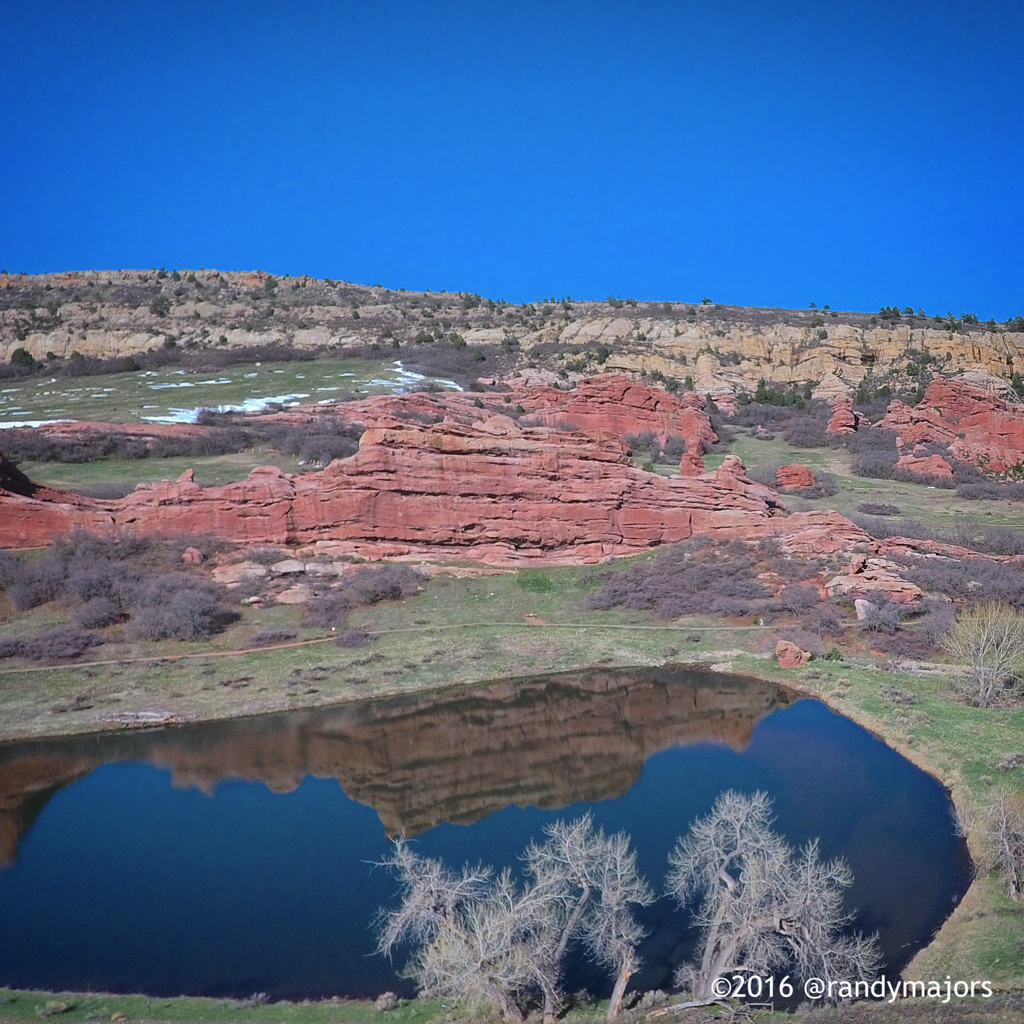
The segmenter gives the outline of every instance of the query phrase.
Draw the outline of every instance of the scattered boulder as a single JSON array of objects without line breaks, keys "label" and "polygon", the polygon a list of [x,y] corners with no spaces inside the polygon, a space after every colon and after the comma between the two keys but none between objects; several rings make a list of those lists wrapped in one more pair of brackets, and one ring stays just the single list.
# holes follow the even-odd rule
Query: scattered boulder
[{"label": "scattered boulder", "polygon": [[182,553],[182,562],[191,565],[200,565],[203,561],[203,557],[200,551],[194,547],[189,547]]},{"label": "scattered boulder", "polygon": [[235,587],[249,581],[263,579],[269,576],[269,571],[267,567],[254,562],[245,561],[214,568],[212,573],[214,580],[228,587]]},{"label": "scattered boulder", "polygon": [[834,401],[832,407],[832,414],[826,429],[830,433],[850,433],[858,431],[861,418],[859,414],[854,411],[852,399],[848,398],[839,398]]},{"label": "scattered boulder", "polygon": [[800,667],[808,663],[812,656],[809,652],[804,651],[793,642],[786,640],[779,640],[775,647],[775,653],[779,666],[787,669]]},{"label": "scattered boulder", "polygon": [[878,606],[867,600],[862,598],[857,598],[854,603],[857,621],[864,621],[878,610]]},{"label": "scattered boulder", "polygon": [[306,564],[300,560],[294,559],[285,559],[273,564],[270,568],[271,573],[276,576],[281,576],[303,574],[306,572]]},{"label": "scattered boulder", "polygon": [[949,462],[940,455],[936,454],[924,457],[908,455],[899,458],[895,467],[916,476],[927,478],[936,478],[949,481],[953,481],[953,469]]},{"label": "scattered boulder", "polygon": [[776,476],[776,483],[780,491],[794,491],[815,486],[816,481],[813,472],[804,464],[791,464],[778,468]]}]

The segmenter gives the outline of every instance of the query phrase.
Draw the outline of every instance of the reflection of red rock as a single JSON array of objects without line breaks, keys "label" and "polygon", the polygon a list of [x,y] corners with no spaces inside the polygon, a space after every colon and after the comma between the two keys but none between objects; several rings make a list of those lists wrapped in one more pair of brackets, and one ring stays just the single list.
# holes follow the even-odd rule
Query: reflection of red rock
[{"label": "reflection of red rock", "polygon": [[7,745],[0,751],[0,864],[14,862],[19,841],[51,794],[104,763],[140,761],[173,770],[173,783],[212,792],[220,781],[231,778],[262,782],[275,792],[294,791],[307,775],[337,779],[347,795],[376,809],[390,835],[419,833],[442,821],[470,823],[510,804],[555,808],[622,795],[637,781],[646,758],[672,744],[702,741],[722,742],[739,751],[747,745],[755,722],[790,700],[788,693],[767,682],[675,669],[592,670],[489,684],[478,687],[361,702],[316,711],[264,716],[171,729],[62,738]]},{"label": "reflection of red rock", "polygon": [[816,481],[812,471],[804,464],[791,464],[778,468],[776,476],[777,485],[780,491],[798,490],[815,486]]},{"label": "reflection of red rock", "polygon": [[915,407],[908,407],[898,402],[893,402],[880,425],[898,432],[901,448],[910,448],[919,443],[948,445],[950,457],[961,461],[973,463],[988,471],[1001,474],[1024,468],[1024,406],[975,383],[958,379],[947,379],[936,376],[929,384],[921,403]]},{"label": "reflection of red rock", "polygon": [[846,398],[837,398],[832,405],[832,415],[827,426],[827,432],[834,433],[845,433],[854,432],[859,428],[860,415],[854,412],[852,399]]},{"label": "reflection of red rock", "polygon": [[915,476],[931,478],[953,481],[953,468],[941,455],[933,455],[925,457],[908,456],[898,458],[895,469],[901,469]]}]

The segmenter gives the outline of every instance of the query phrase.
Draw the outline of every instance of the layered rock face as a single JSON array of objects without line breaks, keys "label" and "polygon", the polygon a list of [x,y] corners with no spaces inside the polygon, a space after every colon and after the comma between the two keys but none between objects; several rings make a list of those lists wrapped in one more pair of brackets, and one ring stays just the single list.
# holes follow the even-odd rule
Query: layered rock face
[{"label": "layered rock face", "polygon": [[[1024,335],[1011,329],[969,325],[956,332],[930,318],[879,324],[869,313],[778,310],[695,304],[572,302],[551,305],[501,306],[501,323],[494,324],[494,305],[474,296],[403,292],[304,277],[278,281],[264,272],[232,273],[206,269],[168,275],[150,271],[92,271],[42,275],[0,274],[0,360],[7,362],[18,347],[43,360],[49,350],[66,359],[74,352],[95,356],[127,356],[156,348],[172,335],[181,346],[214,347],[222,337],[227,348],[274,344],[342,349],[373,344],[386,329],[406,347],[424,327],[440,332],[435,315],[443,316],[470,346],[496,354],[512,335],[527,359],[535,346],[544,346],[544,360],[569,356],[602,345],[611,350],[604,363],[607,369],[657,371],[676,379],[692,376],[700,394],[710,393],[721,406],[739,386],[751,392],[761,378],[777,383],[819,381],[830,375],[848,384],[902,369],[913,354],[926,351],[945,358],[953,370],[982,370],[1008,378],[1024,357]],[[288,303],[274,296],[287,289]],[[163,311],[153,305],[158,298],[167,304]]]},{"label": "layered rock face", "polygon": [[638,780],[646,758],[672,744],[702,741],[724,743],[737,750],[744,748],[758,719],[791,701],[788,692],[766,682],[668,668],[628,670],[598,670],[490,684],[473,690],[354,703],[340,707],[141,733],[66,738],[6,746],[0,753],[0,865],[13,863],[19,843],[38,811],[53,794],[106,762],[137,761],[172,769],[174,786],[196,786],[209,793],[224,779],[241,779],[263,783],[276,792],[290,792],[308,775],[336,779],[348,796],[376,809],[389,835],[416,834],[444,821],[469,824],[510,804],[555,808],[622,795]]},{"label": "layered rock face", "polygon": [[201,488],[187,472],[178,481],[140,486],[123,500],[95,501],[59,492],[24,494],[0,490],[0,546],[35,547],[78,525],[104,533],[117,528],[144,534],[204,533],[240,542],[309,544],[318,541],[346,542],[352,552],[374,558],[419,553],[466,556],[498,563],[514,563],[542,557],[553,562],[593,561],[687,539],[695,533],[771,531],[771,519],[785,509],[775,492],[748,479],[739,460],[729,458],[720,470],[694,478],[664,478],[633,467],[625,444],[610,436],[520,427],[505,417],[468,427],[446,423],[421,428],[398,420],[366,429],[355,456],[335,462],[319,473],[288,475],[273,467],[258,467],[243,483]]},{"label": "layered rock face", "polygon": [[776,483],[779,490],[783,492],[803,489],[815,486],[816,481],[813,472],[806,465],[795,463],[778,468],[776,475]]},{"label": "layered rock face", "polygon": [[917,407],[909,407],[900,402],[893,402],[879,425],[897,431],[900,450],[911,449],[918,444],[933,444],[948,446],[950,457],[961,461],[972,463],[987,471],[999,474],[1015,474],[1024,472],[1024,404],[1010,400],[1005,391],[1001,393],[963,379],[948,379],[936,376],[928,386],[922,401]]},{"label": "layered rock face", "polygon": [[899,458],[895,468],[924,479],[935,479],[949,481],[953,481],[953,468],[941,455],[921,456],[906,455]]}]

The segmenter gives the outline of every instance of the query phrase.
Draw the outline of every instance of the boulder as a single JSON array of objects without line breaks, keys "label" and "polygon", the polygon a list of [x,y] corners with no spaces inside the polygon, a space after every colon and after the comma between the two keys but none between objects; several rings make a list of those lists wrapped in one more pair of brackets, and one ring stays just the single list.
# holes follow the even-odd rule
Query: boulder
[{"label": "boulder", "polygon": [[680,465],[680,475],[689,478],[697,477],[703,474],[706,470],[703,458],[699,455],[687,451],[682,455]]},{"label": "boulder", "polygon": [[194,547],[189,547],[182,553],[182,562],[191,565],[197,565],[203,563],[203,557],[200,551]]},{"label": "boulder", "polygon": [[829,433],[846,433],[858,431],[861,416],[854,411],[852,398],[837,398],[832,405],[832,414],[826,429]]},{"label": "boulder", "polygon": [[269,570],[264,566],[257,563],[245,561],[215,568],[212,573],[215,581],[229,587],[235,587],[246,581],[263,579],[269,576]]},{"label": "boulder", "polygon": [[907,455],[899,458],[895,467],[915,476],[926,478],[936,478],[949,481],[953,481],[953,468],[941,455],[935,455],[920,457]]},{"label": "boulder", "polygon": [[306,564],[302,561],[295,559],[285,559],[275,563],[270,567],[270,571],[276,576],[294,575],[306,573]]},{"label": "boulder", "polygon": [[807,664],[811,659],[811,654],[802,650],[795,644],[787,640],[779,640],[775,647],[775,654],[780,668],[796,668]]},{"label": "boulder", "polygon": [[813,472],[805,464],[791,464],[778,468],[776,475],[777,488],[781,491],[799,490],[815,486],[816,481]]},{"label": "boulder", "polygon": [[866,620],[872,614],[878,610],[878,606],[865,599],[859,598],[854,601],[856,617],[858,622]]}]

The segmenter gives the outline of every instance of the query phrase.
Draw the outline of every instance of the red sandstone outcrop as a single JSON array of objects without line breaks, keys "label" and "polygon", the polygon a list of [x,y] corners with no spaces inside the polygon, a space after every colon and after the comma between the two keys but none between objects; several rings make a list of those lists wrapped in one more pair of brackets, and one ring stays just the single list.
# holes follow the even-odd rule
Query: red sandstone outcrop
[{"label": "red sandstone outcrop", "polygon": [[680,467],[680,475],[689,478],[697,477],[703,474],[706,470],[703,458],[699,455],[687,451],[681,456]]},{"label": "red sandstone outcrop", "polygon": [[502,565],[540,558],[555,562],[595,561],[685,539],[694,534],[735,530],[757,533],[785,509],[776,492],[747,478],[739,459],[728,459],[718,471],[695,478],[665,478],[633,467],[625,444],[613,437],[535,428],[522,431],[513,421],[494,418],[473,428],[447,423],[424,428],[397,421],[367,429],[355,456],[334,462],[320,473],[289,475],[273,467],[258,467],[244,482],[202,488],[188,471],[176,481],[140,486],[123,500],[93,501],[59,491],[24,495],[0,489],[0,547],[25,547],[44,544],[77,525],[104,533],[117,528],[144,534],[205,533],[240,542],[309,544],[319,540],[347,542],[353,553],[385,558],[418,553],[469,556]]},{"label": "red sandstone outcrop", "polygon": [[850,433],[858,430],[861,418],[859,414],[854,411],[852,398],[837,398],[832,405],[832,415],[827,426],[827,432],[834,433]]},{"label": "red sandstone outcrop", "polygon": [[921,403],[914,408],[894,401],[879,425],[896,431],[901,449],[911,448],[919,443],[948,445],[950,458],[972,463],[990,472],[1001,474],[1017,472],[1024,468],[1024,405],[979,384],[961,379],[948,379],[937,376],[929,384]]},{"label": "red sandstone outcrop", "polygon": [[856,555],[843,573],[833,578],[826,586],[828,593],[835,597],[871,598],[881,595],[896,603],[914,603],[922,596],[921,588],[901,578],[903,567],[885,558]]},{"label": "red sandstone outcrop", "polygon": [[800,667],[808,663],[811,659],[811,654],[803,650],[791,641],[779,640],[775,648],[775,653],[779,666],[787,669]]},{"label": "red sandstone outcrop", "polygon": [[949,481],[953,481],[953,468],[940,454],[923,457],[907,455],[898,459],[895,467],[913,475],[924,478],[936,478]]},{"label": "red sandstone outcrop", "polygon": [[816,480],[810,468],[802,464],[791,464],[778,468],[776,475],[777,488],[782,492],[802,489],[815,486]]}]

